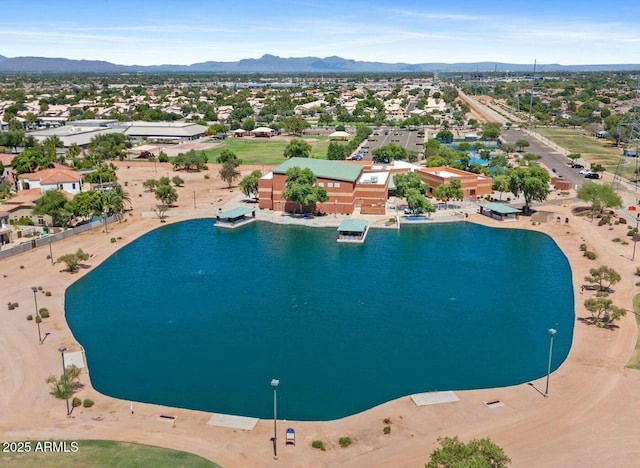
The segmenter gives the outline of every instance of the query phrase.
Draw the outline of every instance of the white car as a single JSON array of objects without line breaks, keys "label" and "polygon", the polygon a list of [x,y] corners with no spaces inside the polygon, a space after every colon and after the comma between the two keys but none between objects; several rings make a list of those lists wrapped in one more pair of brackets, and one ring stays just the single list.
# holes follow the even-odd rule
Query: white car
[{"label": "white car", "polygon": [[579,171],[579,174],[585,175],[590,173],[592,172],[586,169],[583,169]]}]

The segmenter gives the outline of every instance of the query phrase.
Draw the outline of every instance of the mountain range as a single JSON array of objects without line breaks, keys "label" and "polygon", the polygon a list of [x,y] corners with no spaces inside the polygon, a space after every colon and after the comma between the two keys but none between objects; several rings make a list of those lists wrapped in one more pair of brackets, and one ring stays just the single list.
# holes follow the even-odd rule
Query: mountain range
[{"label": "mountain range", "polygon": [[[0,73],[87,73],[110,74],[133,73],[270,73],[310,73],[314,74],[329,73],[408,73],[457,72],[463,73],[494,72],[533,72],[533,64],[519,64],[495,62],[451,63],[422,63],[418,64],[357,61],[334,56],[322,58],[314,57],[284,58],[267,54],[257,59],[244,59],[232,62],[209,61],[187,65],[173,65],[169,64],[145,66],[131,65],[120,65],[105,61],[87,60],[77,60],[62,58],[30,57],[7,57],[0,55]],[[640,70],[640,64],[565,65],[555,64],[538,64],[536,69],[541,72],[632,71]]]}]

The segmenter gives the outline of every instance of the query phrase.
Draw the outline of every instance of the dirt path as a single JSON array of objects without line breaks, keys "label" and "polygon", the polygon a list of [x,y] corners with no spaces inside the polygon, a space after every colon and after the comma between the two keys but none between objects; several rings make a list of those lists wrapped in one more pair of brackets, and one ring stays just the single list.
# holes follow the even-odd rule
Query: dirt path
[{"label": "dirt path", "polygon": [[[65,288],[73,281],[90,271],[117,249],[161,224],[157,219],[145,219],[140,215],[155,205],[152,195],[140,186],[145,179],[173,175],[170,166],[150,163],[121,164],[117,176],[126,183],[135,208],[122,222],[111,225],[108,235],[98,229],[54,244],[54,257],[81,247],[94,256],[87,262],[88,268],[72,275],[47,261],[48,247],[0,261],[0,302],[19,302],[17,310],[0,312],[0,432],[3,440],[105,438],[141,442],[195,452],[225,466],[377,466],[400,467],[423,467],[439,436],[456,435],[463,439],[488,436],[504,448],[516,467],[637,466],[640,454],[640,372],[624,369],[635,343],[636,323],[630,313],[615,331],[604,330],[576,321],[573,347],[566,362],[552,376],[551,396],[545,398],[533,387],[543,388],[543,380],[506,388],[457,392],[460,402],[417,408],[407,396],[351,417],[331,422],[279,423],[280,459],[272,459],[272,421],[259,421],[255,429],[249,432],[208,426],[209,413],[136,403],[132,415],[129,402],[103,396],[91,388],[88,373],[83,373],[80,398],[92,398],[96,404],[90,409],[77,408],[68,419],[63,401],[53,399],[44,380],[48,375],[61,373],[59,345],[71,351],[81,350],[66,325],[63,313]],[[526,218],[505,225],[480,215],[471,216],[469,220],[499,228],[537,229],[553,237],[572,264],[577,319],[587,316],[579,286],[590,268],[605,264],[613,267],[624,277],[612,297],[616,304],[630,309],[633,295],[637,292],[635,270],[637,263],[630,260],[632,245],[611,242],[614,237],[625,238],[626,226],[598,227],[588,219],[573,216],[571,202],[548,207],[558,216],[571,218],[569,225],[553,223],[534,226]],[[212,211],[239,193],[227,190],[217,175],[218,168],[212,165],[205,180],[204,173],[179,174],[185,181],[176,210],[186,212],[196,206],[193,216]],[[42,331],[50,334],[42,345],[38,343],[36,324],[24,318],[35,310],[31,286],[41,286],[53,295],[38,294],[38,306],[50,309],[51,317],[42,322]],[[297,447],[283,447],[284,431],[290,425],[297,429]],[[585,259],[578,247],[584,242],[599,255],[596,262]],[[343,450],[337,442],[340,436],[350,436],[355,444]],[[326,453],[312,448],[309,444],[319,438],[328,446]],[[391,418],[392,434],[383,435],[383,418]],[[482,402],[500,399],[505,406],[489,409]],[[175,423],[159,417],[162,413],[178,416]],[[243,176],[254,168],[242,167]]]}]

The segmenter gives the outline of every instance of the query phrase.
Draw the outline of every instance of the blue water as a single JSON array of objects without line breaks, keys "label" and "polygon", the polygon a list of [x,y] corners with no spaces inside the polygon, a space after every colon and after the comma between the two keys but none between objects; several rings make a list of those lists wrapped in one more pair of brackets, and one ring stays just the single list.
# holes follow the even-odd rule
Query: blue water
[{"label": "blue water", "polygon": [[282,418],[297,420],[328,420],[354,414],[395,398],[419,392],[481,388],[519,384],[546,375],[549,342],[548,327],[559,330],[554,342],[553,369],[565,360],[573,338],[574,306],[569,264],[552,239],[540,233],[519,230],[493,229],[468,223],[402,226],[401,230],[371,230],[364,245],[337,244],[335,230],[255,223],[237,230],[215,229],[211,220],[195,220],[161,227],[119,250],[104,263],[72,285],[66,292],[66,317],[75,336],[85,349],[92,383],[98,391],[121,399],[265,418],[272,417],[272,378],[279,378],[278,413]]}]

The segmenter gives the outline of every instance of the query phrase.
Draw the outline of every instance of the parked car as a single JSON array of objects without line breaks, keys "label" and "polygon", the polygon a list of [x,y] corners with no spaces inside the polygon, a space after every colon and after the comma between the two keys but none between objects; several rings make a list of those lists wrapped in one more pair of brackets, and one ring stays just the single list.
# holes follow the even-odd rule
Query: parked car
[{"label": "parked car", "polygon": [[583,177],[590,179],[599,179],[600,177],[601,176],[597,173],[594,173],[590,172],[584,175],[586,176]]},{"label": "parked car", "polygon": [[572,164],[571,165],[572,168],[584,169],[584,165],[578,163],[574,163]]},{"label": "parked car", "polygon": [[590,173],[592,172],[586,169],[584,169],[578,172],[580,173],[578,174],[585,175],[587,174]]}]

